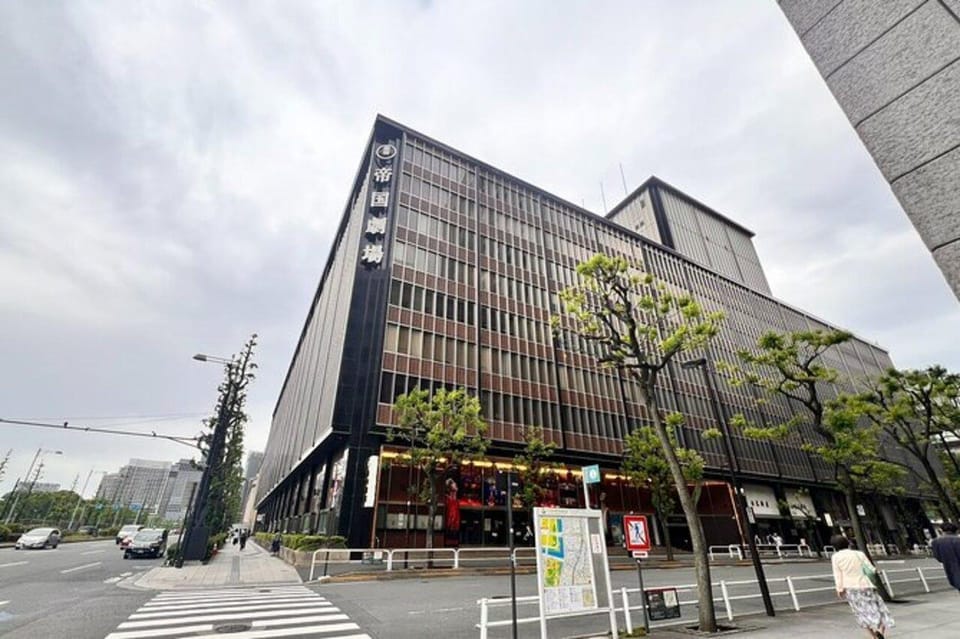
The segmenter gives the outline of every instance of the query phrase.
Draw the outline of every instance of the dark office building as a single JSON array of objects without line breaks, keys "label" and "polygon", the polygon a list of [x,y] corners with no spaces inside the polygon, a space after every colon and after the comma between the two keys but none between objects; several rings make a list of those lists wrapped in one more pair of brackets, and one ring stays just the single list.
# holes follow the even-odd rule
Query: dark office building
[{"label": "dark office building", "polygon": [[[385,438],[396,396],[415,388],[464,387],[481,399],[491,444],[486,458],[451,470],[458,485],[459,531],[444,531],[444,514],[439,515],[435,544],[504,545],[506,505],[499,476],[520,447],[522,425],[541,425],[567,469],[552,475],[544,505],[583,506],[578,470],[582,464],[601,464],[604,480],[591,496],[593,507],[603,507],[612,542],[617,541],[624,512],[652,512],[648,494],[629,485],[618,471],[624,436],[646,416],[634,390],[613,371],[598,370],[587,345],[574,334],[550,335],[549,318],[556,310],[556,292],[576,282],[575,265],[598,252],[622,255],[669,284],[692,292],[707,310],[724,310],[727,320],[707,356],[712,360],[733,360],[737,349],[752,346],[763,331],[826,328],[829,324],[772,297],[749,230],[658,179],[652,177],[603,218],[383,117],[377,117],[276,407],[260,477],[258,511],[266,529],[346,535],[351,547],[424,545],[427,514],[408,488],[418,482],[417,472],[404,463],[403,448]],[[848,519],[840,496],[828,488],[834,470],[795,444],[750,440],[734,435],[735,461],[761,534],[776,532],[789,541],[803,538],[812,544]],[[710,544],[731,543],[739,539],[721,441],[700,437],[703,430],[717,426],[702,370],[675,367],[662,376],[661,404],[687,416],[678,436],[682,444],[700,450],[709,467],[699,504]],[[924,505],[917,495],[898,501],[872,500],[861,505],[875,541],[903,542],[919,537]],[[830,354],[828,362],[851,380],[875,375],[892,362],[884,350],[856,338]],[[759,413],[749,389],[734,389],[717,380],[725,414],[744,413],[756,423],[783,421],[794,409],[784,402],[771,402]],[[668,521],[676,543],[685,544],[683,518]],[[527,515],[517,509],[521,531]]]}]

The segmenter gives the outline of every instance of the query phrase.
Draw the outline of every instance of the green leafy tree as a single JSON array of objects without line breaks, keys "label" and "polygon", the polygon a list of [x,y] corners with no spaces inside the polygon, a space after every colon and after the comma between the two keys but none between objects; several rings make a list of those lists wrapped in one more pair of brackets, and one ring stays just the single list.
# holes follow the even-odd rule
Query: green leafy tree
[{"label": "green leafy tree", "polygon": [[906,465],[907,469],[937,494],[942,507],[955,521],[960,519],[960,509],[949,481],[938,466],[937,454],[945,442],[945,435],[960,426],[960,377],[939,366],[933,366],[923,370],[909,370],[887,369],[866,393],[861,394],[865,414],[894,442],[911,456],[920,465]]},{"label": "green leafy tree", "polygon": [[518,467],[518,476],[522,485],[520,497],[525,508],[531,510],[539,503],[546,491],[545,480],[549,472],[555,469],[555,464],[548,461],[553,455],[557,447],[553,442],[546,441],[544,437],[543,428],[539,426],[530,426],[522,428],[522,437],[526,447],[514,459],[514,465]]},{"label": "green leafy tree", "polygon": [[[634,430],[625,440],[622,469],[631,484],[636,487],[647,489],[651,496],[651,500],[663,533],[668,561],[673,561],[674,555],[668,522],[668,518],[676,509],[676,488],[667,462],[662,451],[662,444],[655,430],[647,425]],[[672,431],[682,424],[683,416],[674,412],[665,418],[670,429],[668,434],[682,468],[686,483],[694,485],[693,498],[694,503],[698,503],[704,466],[704,461],[697,451],[680,447],[677,443]]]},{"label": "green leafy tree", "polygon": [[760,425],[750,424],[742,414],[735,415],[732,421],[748,437],[763,439],[800,438],[799,431],[807,425],[819,436],[817,441],[801,443],[804,449],[820,457],[835,468],[836,479],[844,495],[854,533],[861,547],[865,552],[867,539],[856,507],[858,492],[889,491],[898,477],[902,476],[902,470],[881,458],[880,429],[864,418],[862,403],[854,396],[838,393],[832,398],[824,395],[825,389],[840,382],[839,371],[824,364],[823,357],[826,352],[850,340],[853,336],[849,332],[814,330],[785,333],[767,332],[758,339],[756,350],[738,350],[739,363],[720,363],[719,368],[733,386],[751,385],[763,394],[760,403],[768,401],[769,396],[780,396],[800,408],[790,418],[778,423]]},{"label": "green leafy tree", "polygon": [[701,349],[719,332],[723,313],[705,313],[688,293],[675,293],[665,284],[633,267],[623,258],[598,254],[577,266],[579,284],[561,291],[562,315],[552,318],[555,333],[567,326],[593,346],[599,367],[618,369],[633,383],[659,441],[689,529],[695,562],[699,600],[698,619],[700,631],[713,632],[717,629],[705,538],[694,500],[656,393],[659,373],[679,355]]},{"label": "green leafy tree", "polygon": [[219,459],[206,459],[206,463],[211,464],[212,468],[206,517],[206,524],[212,533],[225,530],[240,518],[243,477],[242,472],[243,442],[244,429],[248,419],[246,408],[247,387],[255,378],[254,370],[258,367],[253,360],[253,351],[257,343],[255,333],[246,343],[239,357],[233,358],[225,367],[225,379],[218,388],[219,394],[215,415],[204,422],[207,429],[200,437],[200,446],[205,458],[209,456],[211,441],[219,420],[226,420],[226,440]]},{"label": "green leafy tree", "polygon": [[487,448],[488,442],[485,438],[487,427],[481,416],[481,409],[479,400],[462,389],[448,390],[440,388],[431,396],[428,390],[417,389],[398,397],[394,407],[398,425],[388,429],[387,435],[388,441],[400,440],[407,444],[410,463],[421,470],[424,479],[419,491],[421,499],[428,503],[427,548],[433,548],[434,527],[439,493],[438,483],[444,470],[465,460],[480,458]]}]

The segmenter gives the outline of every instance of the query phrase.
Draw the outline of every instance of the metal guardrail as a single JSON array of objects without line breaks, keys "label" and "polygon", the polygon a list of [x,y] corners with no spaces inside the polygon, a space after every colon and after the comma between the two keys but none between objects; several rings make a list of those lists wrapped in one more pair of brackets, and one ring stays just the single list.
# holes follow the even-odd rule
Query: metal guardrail
[{"label": "metal guardrail", "polygon": [[[789,609],[799,612],[802,608],[823,605],[828,602],[803,602],[803,595],[835,591],[832,574],[788,576],[766,580],[770,586],[783,585],[780,589],[770,590],[771,597],[782,599],[789,597]],[[923,593],[931,593],[930,580],[946,580],[942,568],[936,566],[877,571],[893,597],[895,584],[904,595],[903,584],[919,582]],[[723,613],[729,622],[738,617],[763,614],[762,610],[739,612],[735,610],[734,602],[761,599],[760,591],[743,594],[731,594],[731,589],[757,586],[756,579],[731,581],[721,580],[712,584],[715,593],[719,589],[720,597],[714,597],[714,602],[723,604]],[[511,618],[491,620],[491,611],[512,606],[509,597],[481,598],[477,603],[480,608],[480,622],[474,626],[480,630],[480,639],[489,639],[491,629],[512,626]],[[639,602],[631,603],[630,596],[640,594],[640,588],[621,587],[618,591],[620,595],[621,605],[614,608],[616,614],[622,615],[628,634],[634,631],[634,613],[644,609],[643,597],[639,597]],[[696,584],[684,584],[673,586],[659,586],[653,590],[665,587],[677,589],[678,593],[696,592]],[[650,623],[651,629],[688,624],[688,619],[658,623]],[[538,596],[517,597],[518,607],[539,604]],[[518,618],[517,624],[539,623],[541,619],[537,616]],[[830,586],[802,587],[804,582],[818,582],[828,581]],[[698,599],[680,599],[681,606],[697,605]],[[934,575],[925,575],[924,571],[935,571]],[[595,614],[608,614],[604,608]],[[903,578],[895,578],[907,574],[914,576]]]}]

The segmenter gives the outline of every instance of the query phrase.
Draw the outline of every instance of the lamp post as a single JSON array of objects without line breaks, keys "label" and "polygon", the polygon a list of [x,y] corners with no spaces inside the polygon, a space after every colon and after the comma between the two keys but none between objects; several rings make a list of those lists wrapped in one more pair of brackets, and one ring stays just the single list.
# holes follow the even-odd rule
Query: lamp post
[{"label": "lamp post", "polygon": [[185,533],[182,547],[178,550],[177,567],[182,567],[184,560],[203,560],[210,531],[206,523],[210,486],[213,476],[219,469],[222,463],[227,428],[232,412],[233,398],[238,381],[236,377],[237,363],[233,360],[201,354],[195,354],[192,359],[203,362],[223,363],[227,370],[227,391],[218,408],[215,428],[207,451],[205,467],[197,491],[189,524]]},{"label": "lamp post", "polygon": [[[27,488],[27,498],[31,494],[37,479],[31,479],[31,474],[33,473],[35,465],[42,454],[47,453],[61,455],[64,453],[59,450],[51,450],[38,448],[25,476],[30,485]],[[20,496],[23,490],[15,491],[14,500],[3,524],[9,524],[14,517]]]},{"label": "lamp post", "polygon": [[85,493],[89,480],[94,473],[106,473],[106,471],[91,469],[88,473],[71,516],[67,529],[69,531],[73,529],[73,525],[76,517],[77,512],[81,505],[83,500],[83,494]]},{"label": "lamp post", "polygon": [[764,606],[767,615],[773,617],[775,612],[762,564],[757,550],[752,526],[747,513],[746,498],[739,475],[735,469],[732,442],[729,429],[709,365],[707,358],[699,359],[680,363],[681,368],[688,370],[701,369],[710,397],[710,402],[715,420],[720,426],[725,444],[724,448],[730,481],[734,488],[737,515],[742,524],[739,528],[742,545],[747,545],[750,554]]}]

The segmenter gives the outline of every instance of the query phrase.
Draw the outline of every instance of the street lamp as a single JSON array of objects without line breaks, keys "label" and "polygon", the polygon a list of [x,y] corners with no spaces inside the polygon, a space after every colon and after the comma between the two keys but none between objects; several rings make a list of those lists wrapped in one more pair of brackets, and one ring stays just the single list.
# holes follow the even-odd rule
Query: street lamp
[{"label": "street lamp", "polygon": [[193,360],[223,364],[227,369],[228,385],[226,395],[219,405],[215,428],[207,452],[206,461],[188,526],[185,533],[182,546],[178,549],[177,567],[182,567],[183,560],[203,559],[210,532],[206,524],[210,484],[213,476],[220,468],[233,399],[237,383],[235,377],[237,364],[234,360],[203,354],[194,354]]},{"label": "street lamp", "polygon": [[[54,450],[38,448],[37,452],[32,461],[25,476],[26,480],[30,482],[27,491],[27,497],[31,494],[37,480],[31,478],[36,463],[42,454],[47,453],[59,455],[64,453],[59,450]],[[20,495],[23,491],[15,491],[14,499],[6,518],[4,524],[10,523],[14,516],[19,501]]]},{"label": "street lamp", "polygon": [[77,512],[81,505],[83,500],[83,495],[85,492],[91,477],[94,473],[101,473],[106,474],[107,471],[91,469],[88,473],[71,516],[67,529],[69,531],[73,529],[73,525],[76,517]]},{"label": "street lamp", "polygon": [[680,363],[680,367],[686,370],[701,369],[710,397],[710,402],[714,415],[714,419],[720,426],[725,444],[724,448],[730,480],[736,494],[735,503],[738,517],[743,524],[739,528],[742,543],[748,546],[765,609],[767,615],[773,617],[775,613],[771,597],[757,549],[752,526],[747,514],[746,500],[741,481],[734,465],[734,458],[732,442],[727,421],[724,415],[723,407],[713,381],[712,371],[706,358],[698,359]]}]

